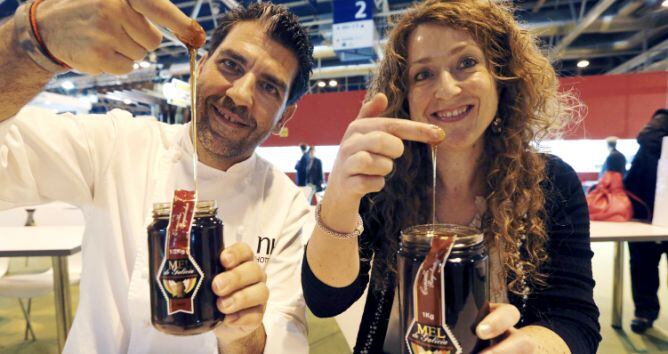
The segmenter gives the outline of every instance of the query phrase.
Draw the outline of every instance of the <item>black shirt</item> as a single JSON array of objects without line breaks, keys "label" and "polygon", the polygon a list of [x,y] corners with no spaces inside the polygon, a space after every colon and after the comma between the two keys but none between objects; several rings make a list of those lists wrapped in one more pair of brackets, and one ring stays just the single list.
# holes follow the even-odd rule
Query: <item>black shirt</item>
[{"label": "black shirt", "polygon": [[295,166],[296,174],[296,182],[297,186],[305,186],[307,182],[307,167],[310,158],[308,153],[303,153],[302,156]]},{"label": "black shirt", "polygon": [[601,171],[601,175],[608,171],[617,172],[622,173],[620,174],[625,175],[626,171],[626,164],[627,162],[625,157],[622,153],[615,149],[613,149],[609,154],[605,161]]},{"label": "black shirt", "polygon": [[[594,282],[591,267],[592,252],[590,247],[588,210],[581,184],[574,170],[567,164],[555,156],[546,155],[548,180],[543,184],[546,195],[547,229],[549,239],[547,245],[549,260],[540,270],[548,275],[548,286],[544,288],[533,288],[522,316],[522,326],[537,325],[547,327],[559,335],[568,345],[572,353],[595,353],[600,341],[599,311],[593,299]],[[378,291],[369,290],[355,346],[355,353],[378,353],[382,351],[395,288],[395,275],[391,272],[370,266],[374,250],[362,246],[364,237],[379,237],[376,230],[366,230],[360,238],[360,272],[357,279],[349,286],[342,288],[330,287],[319,280],[312,272],[305,257],[302,267],[302,284],[306,302],[310,310],[318,317],[330,317],[340,314],[353,304],[364,292],[371,277],[388,277],[387,287]],[[511,303],[521,309],[521,298],[509,295]]]},{"label": "black shirt", "polygon": [[631,197],[634,212],[633,216],[635,219],[652,220],[657,178],[657,168],[661,154],[662,140],[664,136],[668,136],[668,110],[662,108],[654,114],[649,124],[644,127],[639,134],[637,140],[639,148],[632,162],[632,165],[624,180],[624,185],[627,191],[632,193],[644,202],[644,204],[637,201]]}]

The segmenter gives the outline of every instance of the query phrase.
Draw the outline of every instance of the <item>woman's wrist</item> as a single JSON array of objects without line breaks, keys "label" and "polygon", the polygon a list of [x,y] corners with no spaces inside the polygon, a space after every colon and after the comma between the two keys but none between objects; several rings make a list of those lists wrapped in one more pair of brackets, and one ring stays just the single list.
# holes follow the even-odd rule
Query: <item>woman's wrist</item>
[{"label": "woman's wrist", "polygon": [[346,234],[354,232],[357,228],[359,217],[359,210],[360,200],[353,198],[339,198],[332,196],[329,189],[320,204],[320,221],[329,229],[335,232]]},{"label": "woman's wrist", "polygon": [[359,237],[364,231],[363,222],[360,215],[357,213],[356,221],[356,225],[354,230],[350,232],[340,232],[333,229],[324,222],[322,216],[322,205],[323,204],[319,203],[316,208],[315,214],[316,222],[316,227],[329,236],[338,239],[350,239]]}]

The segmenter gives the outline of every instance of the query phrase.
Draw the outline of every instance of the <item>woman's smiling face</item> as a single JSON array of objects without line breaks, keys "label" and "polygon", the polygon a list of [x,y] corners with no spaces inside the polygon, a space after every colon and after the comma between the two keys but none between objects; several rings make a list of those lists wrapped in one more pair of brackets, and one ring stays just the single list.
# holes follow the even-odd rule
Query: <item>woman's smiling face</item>
[{"label": "woman's smiling face", "polygon": [[440,145],[452,149],[464,149],[472,147],[482,139],[485,131],[496,115],[499,100],[495,80],[490,70],[484,53],[468,32],[437,24],[421,24],[410,35],[408,41],[408,98],[411,120],[439,125],[446,133],[446,140]]}]

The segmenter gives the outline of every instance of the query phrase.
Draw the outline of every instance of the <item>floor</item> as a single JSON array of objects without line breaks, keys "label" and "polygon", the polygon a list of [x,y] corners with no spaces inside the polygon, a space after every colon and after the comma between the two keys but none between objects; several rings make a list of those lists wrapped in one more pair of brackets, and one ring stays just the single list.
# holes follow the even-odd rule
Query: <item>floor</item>
[{"label": "floor", "polygon": [[[56,353],[55,328],[53,324],[53,296],[44,296],[33,300],[32,310],[33,326],[38,341],[23,341],[24,329],[24,322],[17,300],[0,298],[0,353]],[[598,352],[606,354],[627,353],[634,353],[622,336],[610,327],[611,310],[613,245],[609,243],[598,243],[593,245],[595,256],[593,261],[594,265],[594,276],[597,281],[597,286],[595,290],[595,298],[602,314],[600,319],[603,339]],[[334,319],[320,319],[308,314],[310,353],[315,354],[327,354],[350,353],[350,350]],[[633,306],[631,300],[629,279],[627,266],[625,281],[624,321],[627,325],[632,316]],[[668,353],[668,345],[646,337],[637,337],[645,342],[649,353]],[[664,281],[660,290],[663,309],[668,309],[668,289],[665,282],[668,275],[665,258],[660,267],[662,272],[661,277]],[[658,327],[668,329],[668,316],[664,313],[656,323]],[[78,298],[78,287],[73,287],[72,292],[75,308]]]}]

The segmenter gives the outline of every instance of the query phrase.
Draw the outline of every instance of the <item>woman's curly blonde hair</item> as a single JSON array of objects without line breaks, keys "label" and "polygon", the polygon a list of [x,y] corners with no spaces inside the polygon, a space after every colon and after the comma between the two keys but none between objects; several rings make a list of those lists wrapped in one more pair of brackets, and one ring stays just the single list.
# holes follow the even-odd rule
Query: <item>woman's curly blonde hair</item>
[{"label": "woman's curly blonde hair", "polygon": [[[532,285],[545,285],[546,275],[539,270],[548,257],[544,246],[547,240],[544,183],[546,176],[546,163],[544,157],[537,153],[532,143],[559,132],[577,111],[578,101],[570,93],[558,91],[558,79],[548,59],[541,53],[534,36],[520,26],[514,18],[510,5],[503,1],[461,0],[428,0],[415,5],[399,18],[390,33],[382,62],[367,94],[367,100],[377,93],[383,93],[388,97],[389,106],[383,116],[410,119],[408,104],[407,49],[409,35],[421,24],[437,24],[467,31],[482,49],[497,84],[499,99],[497,115],[501,120],[502,133],[495,133],[489,127],[484,134],[485,152],[478,171],[485,176],[487,209],[483,227],[487,240],[500,246],[505,273],[509,278],[508,290],[521,296],[523,289],[520,279],[525,279]],[[384,190],[368,197],[370,208],[367,221],[377,223],[384,238],[371,240],[375,249],[380,250],[387,257],[375,257],[380,269],[396,270],[395,262],[400,230],[405,227],[429,222],[431,211],[431,160],[427,145],[407,141],[404,155],[397,160],[394,171],[388,178]],[[518,249],[518,241],[522,234],[527,236],[522,250]],[[375,288],[380,289],[385,280],[380,279]]]}]

